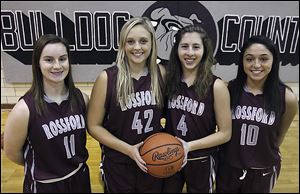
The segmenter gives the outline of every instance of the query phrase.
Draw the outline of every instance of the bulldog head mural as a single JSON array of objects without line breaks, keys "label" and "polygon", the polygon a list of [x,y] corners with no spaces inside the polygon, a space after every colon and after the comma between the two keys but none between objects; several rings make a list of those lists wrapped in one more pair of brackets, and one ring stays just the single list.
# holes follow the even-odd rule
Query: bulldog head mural
[{"label": "bulldog head mural", "polygon": [[194,1],[182,2],[179,1],[175,2],[166,2],[160,1],[153,4],[147,9],[143,15],[151,19],[153,25],[155,29],[158,47],[158,57],[161,63],[165,64],[169,57],[174,40],[174,37],[178,30],[184,26],[195,24],[201,25],[202,27],[206,29],[209,35],[212,40],[214,47],[216,51],[216,45],[218,41],[216,25],[212,17],[212,16],[206,8],[198,2]]}]

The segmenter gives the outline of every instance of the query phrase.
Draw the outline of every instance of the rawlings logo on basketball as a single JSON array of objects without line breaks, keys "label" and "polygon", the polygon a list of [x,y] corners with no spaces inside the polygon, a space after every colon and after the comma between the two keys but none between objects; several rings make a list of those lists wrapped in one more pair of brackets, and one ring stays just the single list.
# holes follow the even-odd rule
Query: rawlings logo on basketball
[{"label": "rawlings logo on basketball", "polygon": [[173,175],[180,170],[183,163],[184,155],[184,150],[182,145],[180,141],[172,135],[163,132],[159,132],[151,135],[145,140],[143,145],[140,147],[139,151],[142,158],[146,163],[147,168],[150,175],[160,178],[165,178]]},{"label": "rawlings logo on basketball", "polygon": [[167,151],[162,153],[156,152],[154,152],[152,157],[152,161],[161,160],[165,161],[172,160],[174,156],[177,157],[180,153],[180,151],[178,147],[172,149],[171,148],[167,148]]}]

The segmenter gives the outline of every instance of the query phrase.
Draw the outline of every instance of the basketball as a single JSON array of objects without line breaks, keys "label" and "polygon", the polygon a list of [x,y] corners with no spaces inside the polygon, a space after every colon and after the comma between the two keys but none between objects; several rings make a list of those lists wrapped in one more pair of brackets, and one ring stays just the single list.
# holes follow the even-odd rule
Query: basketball
[{"label": "basketball", "polygon": [[178,139],[171,135],[167,133],[159,132],[161,133],[156,133],[148,137],[140,148],[139,151],[142,158],[146,163],[148,169],[148,173],[154,177],[163,178],[169,177],[175,174],[181,167],[183,162],[184,156],[184,151],[183,147],[181,143]]}]

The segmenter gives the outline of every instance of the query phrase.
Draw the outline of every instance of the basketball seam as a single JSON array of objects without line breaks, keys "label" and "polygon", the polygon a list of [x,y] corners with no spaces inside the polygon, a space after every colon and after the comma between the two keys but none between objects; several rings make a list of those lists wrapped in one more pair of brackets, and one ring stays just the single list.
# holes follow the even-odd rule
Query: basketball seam
[{"label": "basketball seam", "polygon": [[146,139],[144,142],[144,144],[148,141],[153,137],[159,135],[166,135],[174,137],[175,136],[173,136],[170,134],[163,132],[159,132],[154,134],[153,134],[147,138]]},{"label": "basketball seam", "polygon": [[155,136],[160,135],[160,133],[156,133],[154,134],[153,134],[147,138],[146,139],[144,142],[144,144],[148,141],[150,141],[148,140]]}]

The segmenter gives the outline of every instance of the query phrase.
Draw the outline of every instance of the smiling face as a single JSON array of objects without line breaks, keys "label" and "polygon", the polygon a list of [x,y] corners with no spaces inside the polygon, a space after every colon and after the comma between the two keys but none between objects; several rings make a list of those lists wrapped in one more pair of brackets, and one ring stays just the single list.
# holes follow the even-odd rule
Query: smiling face
[{"label": "smiling face", "polygon": [[65,46],[61,43],[52,43],[54,44],[49,44],[45,46],[41,54],[39,62],[41,71],[43,75],[43,79],[44,83],[59,83],[64,82],[64,80],[69,72],[69,62],[67,50]]},{"label": "smiling face", "polygon": [[273,60],[273,56],[271,52],[262,44],[256,43],[254,43],[246,49],[244,54],[243,57],[243,64],[244,70],[247,75],[247,80],[253,82],[264,82],[266,79],[272,68]]},{"label": "smiling face", "polygon": [[141,25],[137,25],[130,30],[126,39],[125,47],[125,51],[128,61],[130,65],[142,65],[142,66],[146,65],[147,58],[148,58],[151,52],[151,45],[152,47],[151,38],[151,34]]},{"label": "smiling face", "polygon": [[183,71],[193,71],[197,70],[198,67],[203,56],[204,50],[204,48],[202,40],[199,33],[195,32],[191,32],[191,33],[188,32],[183,35],[182,38],[179,43],[178,50],[178,54],[180,61],[182,65]]}]

